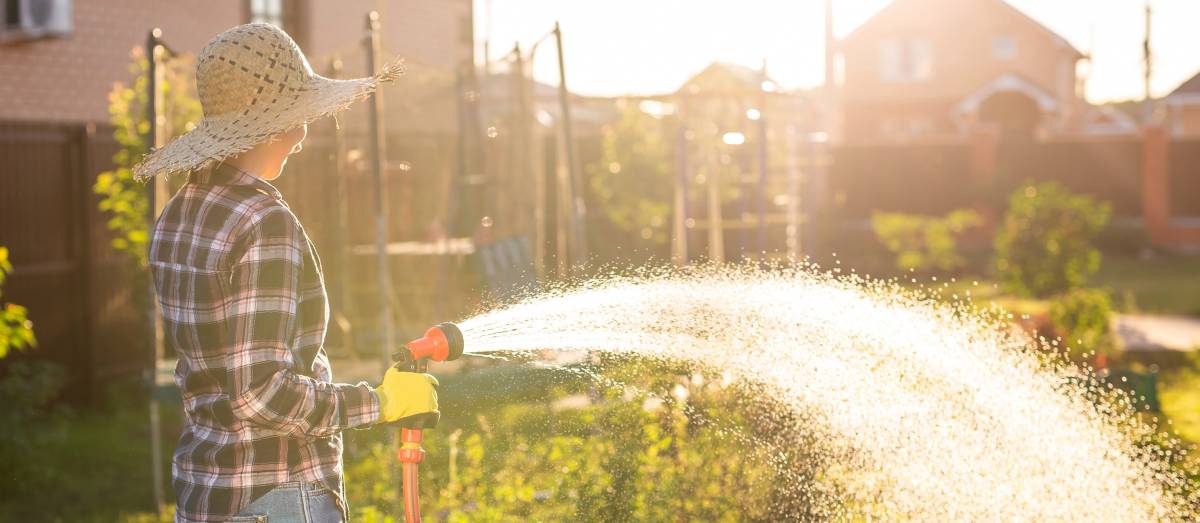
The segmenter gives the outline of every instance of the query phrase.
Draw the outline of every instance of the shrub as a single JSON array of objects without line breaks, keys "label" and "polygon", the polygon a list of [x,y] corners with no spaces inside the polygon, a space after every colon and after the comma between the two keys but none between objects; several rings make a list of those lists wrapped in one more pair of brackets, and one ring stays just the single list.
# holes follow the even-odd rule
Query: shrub
[{"label": "shrub", "polygon": [[1074,359],[1082,359],[1084,354],[1094,351],[1098,354],[1110,354],[1116,347],[1116,340],[1111,329],[1112,304],[1109,295],[1104,291],[1093,289],[1078,289],[1058,297],[1050,304],[1049,313],[1051,321],[1067,345],[1069,353]]},{"label": "shrub", "polygon": [[1101,253],[1092,246],[1092,241],[1107,223],[1111,207],[1106,203],[1098,203],[1088,196],[1074,194],[1054,182],[1037,183],[1027,183],[1012,194],[1009,200],[1009,206],[995,238],[996,259],[995,264],[998,275],[1008,290],[1019,295],[1045,297],[1084,285],[1088,277],[1098,271]]},{"label": "shrub", "polygon": [[981,219],[975,211],[968,209],[957,209],[942,217],[936,217],[897,213],[875,213],[872,217],[872,227],[877,238],[896,258],[894,263],[899,270],[913,269],[924,272],[935,270],[952,271],[961,268],[967,261],[957,250],[956,236],[967,229],[980,225]]},{"label": "shrub", "polygon": [[[36,345],[32,322],[28,320],[26,307],[6,302],[0,310],[0,359],[6,357],[11,350],[25,350]],[[8,249],[0,246],[0,298],[3,297],[2,288],[7,275],[12,272],[13,268],[8,258]]]},{"label": "shrub", "polygon": [[[444,427],[423,443],[428,453],[421,467],[422,502],[425,513],[444,521],[764,521],[787,511],[772,499],[784,485],[770,462],[779,458],[768,449],[748,447],[732,435],[753,429],[736,402],[740,396],[719,386],[720,376],[712,375],[698,381],[693,374],[675,375],[668,366],[639,361],[653,372],[631,366],[607,367],[604,377],[636,385],[628,388],[599,386],[569,378],[563,385],[535,393],[539,396],[512,402],[502,386],[484,401],[444,402]],[[347,452],[347,493],[357,521],[384,522],[393,511],[398,483],[392,465],[394,458],[375,432],[354,433],[352,445],[362,450]],[[559,407],[553,406],[566,397],[588,400]],[[530,372],[518,375],[530,380]]]},{"label": "shrub", "polygon": [[665,138],[671,136],[670,124],[642,112],[636,104],[628,104],[622,111],[619,120],[603,129],[601,158],[586,167],[593,193],[598,203],[598,210],[616,230],[628,235],[630,245],[645,247],[665,245],[669,236],[674,182],[672,167],[673,152],[671,143]]},{"label": "shrub", "polygon": [[[145,187],[133,179],[132,167],[150,150],[145,138],[149,128],[146,110],[148,99],[148,62],[142,49],[135,47],[129,71],[136,77],[131,87],[117,82],[109,96],[110,120],[115,129],[114,136],[121,148],[113,157],[116,169],[99,174],[92,191],[101,196],[99,209],[108,214],[107,228],[116,234],[112,242],[114,248],[127,254],[136,266],[144,268],[147,262],[148,228],[147,220],[148,204]],[[162,86],[164,122],[168,136],[189,131],[201,117],[200,105],[194,94],[194,88],[188,80],[191,76],[194,65],[189,59],[178,57],[165,62]]]}]

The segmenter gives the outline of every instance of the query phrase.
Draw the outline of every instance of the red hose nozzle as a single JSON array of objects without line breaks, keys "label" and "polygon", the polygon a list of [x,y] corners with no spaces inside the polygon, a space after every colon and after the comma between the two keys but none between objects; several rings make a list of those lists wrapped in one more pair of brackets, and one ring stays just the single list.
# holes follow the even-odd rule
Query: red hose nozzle
[{"label": "red hose nozzle", "polygon": [[447,322],[439,324],[428,329],[422,338],[406,343],[405,347],[410,351],[412,360],[419,360],[423,358],[428,358],[440,362],[455,360],[463,354],[463,338],[460,330],[455,324]]}]

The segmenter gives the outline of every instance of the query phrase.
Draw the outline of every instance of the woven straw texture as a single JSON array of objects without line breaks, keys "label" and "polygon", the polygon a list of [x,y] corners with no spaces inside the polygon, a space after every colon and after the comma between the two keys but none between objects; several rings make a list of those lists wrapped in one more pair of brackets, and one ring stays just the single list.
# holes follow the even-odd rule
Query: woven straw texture
[{"label": "woven straw texture", "polygon": [[374,77],[346,80],[329,79],[315,74],[301,50],[289,35],[273,25],[257,23],[237,26],[218,35],[201,51],[197,64],[197,89],[204,116],[194,129],[148,155],[134,169],[135,178],[143,182],[154,176],[188,172],[205,168],[251,148],[289,130],[341,110],[371,94],[380,83],[394,80],[404,73],[403,60],[396,60]]}]

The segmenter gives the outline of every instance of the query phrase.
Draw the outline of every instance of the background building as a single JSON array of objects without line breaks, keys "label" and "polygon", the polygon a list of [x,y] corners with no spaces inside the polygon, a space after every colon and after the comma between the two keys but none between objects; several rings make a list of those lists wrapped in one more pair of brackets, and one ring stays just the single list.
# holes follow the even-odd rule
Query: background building
[{"label": "background building", "polygon": [[996,124],[1008,134],[1053,135],[1073,131],[1085,103],[1080,94],[1075,65],[1086,57],[1058,35],[1001,0],[896,0],[839,42],[838,91],[843,107],[843,138],[855,142],[922,136],[962,135],[977,123]]}]

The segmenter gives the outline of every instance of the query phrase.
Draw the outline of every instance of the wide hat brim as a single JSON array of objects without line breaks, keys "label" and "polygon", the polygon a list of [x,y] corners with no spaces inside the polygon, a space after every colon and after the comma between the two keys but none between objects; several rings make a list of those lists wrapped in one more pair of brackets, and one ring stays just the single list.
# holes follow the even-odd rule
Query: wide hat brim
[{"label": "wide hat brim", "polygon": [[203,169],[250,149],[292,129],[346,109],[355,102],[367,98],[383,83],[393,81],[404,73],[403,59],[399,59],[385,68],[377,76],[347,80],[337,80],[315,75],[302,87],[299,96],[274,103],[255,106],[253,111],[206,116],[190,131],[149,154],[134,167],[134,178],[144,182],[155,176],[189,172]]}]

